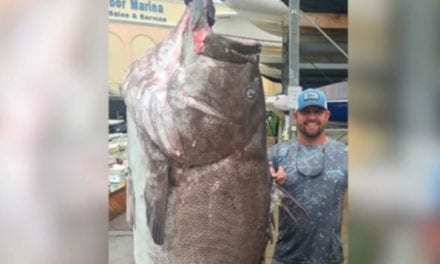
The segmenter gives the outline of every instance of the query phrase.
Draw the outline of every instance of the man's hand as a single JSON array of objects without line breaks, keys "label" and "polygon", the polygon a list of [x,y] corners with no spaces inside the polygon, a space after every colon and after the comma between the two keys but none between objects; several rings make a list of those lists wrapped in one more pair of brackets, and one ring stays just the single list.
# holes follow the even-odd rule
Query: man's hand
[{"label": "man's hand", "polygon": [[287,178],[286,174],[285,173],[284,168],[280,166],[276,172],[273,166],[272,162],[269,162],[269,167],[272,178],[276,181],[274,182],[279,183],[277,184],[282,185],[286,182]]}]

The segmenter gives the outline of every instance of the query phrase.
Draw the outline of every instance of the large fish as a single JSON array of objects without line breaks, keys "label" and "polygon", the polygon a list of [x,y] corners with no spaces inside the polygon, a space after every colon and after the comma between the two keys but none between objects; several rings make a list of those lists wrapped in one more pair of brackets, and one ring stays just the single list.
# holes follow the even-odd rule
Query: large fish
[{"label": "large fish", "polygon": [[261,264],[268,239],[271,178],[267,172],[265,132],[265,104],[258,64],[261,45],[254,41],[243,42],[235,41],[213,33],[211,27],[214,23],[215,11],[212,0],[185,1],[187,7],[177,27],[160,43],[129,67],[123,85],[123,92],[128,110],[129,156],[131,174],[128,183],[128,217],[133,226],[135,263],[194,264]]}]

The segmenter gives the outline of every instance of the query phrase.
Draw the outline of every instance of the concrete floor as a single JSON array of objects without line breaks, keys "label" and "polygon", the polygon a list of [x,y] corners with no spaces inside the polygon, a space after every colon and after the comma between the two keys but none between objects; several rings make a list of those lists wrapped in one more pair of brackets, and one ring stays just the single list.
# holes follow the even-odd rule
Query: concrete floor
[{"label": "concrete floor", "polygon": [[133,253],[133,237],[131,228],[128,224],[125,219],[125,213],[113,219],[109,224],[109,234],[108,232],[109,240],[109,264],[134,264]]}]

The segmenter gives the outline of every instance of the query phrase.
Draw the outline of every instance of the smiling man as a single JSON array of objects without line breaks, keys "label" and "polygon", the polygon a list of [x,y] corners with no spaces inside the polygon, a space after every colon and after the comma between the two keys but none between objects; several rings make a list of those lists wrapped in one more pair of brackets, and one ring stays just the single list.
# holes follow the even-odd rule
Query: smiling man
[{"label": "smiling man", "polygon": [[341,239],[341,230],[343,198],[347,188],[347,149],[345,145],[327,136],[325,132],[325,128],[330,116],[327,106],[326,96],[322,91],[315,89],[306,89],[297,96],[297,108],[293,115],[296,123],[297,133],[296,137],[289,141],[273,146],[268,155],[272,177],[298,201],[302,208],[292,203],[287,203],[287,207],[296,218],[295,222],[285,211],[280,210],[279,223],[279,233],[272,264],[310,264],[343,263],[343,253]]},{"label": "smiling man", "polygon": [[330,117],[330,113],[327,109],[327,103],[325,95],[322,91],[311,89],[307,89],[298,96],[298,109],[293,114],[298,132],[298,140],[304,144],[321,144],[326,141],[327,137],[324,132],[324,129]]}]

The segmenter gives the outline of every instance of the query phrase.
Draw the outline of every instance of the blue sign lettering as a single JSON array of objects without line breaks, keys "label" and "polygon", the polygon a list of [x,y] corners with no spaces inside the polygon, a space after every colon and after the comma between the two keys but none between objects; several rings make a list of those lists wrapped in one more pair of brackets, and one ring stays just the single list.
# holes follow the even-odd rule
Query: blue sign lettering
[{"label": "blue sign lettering", "polygon": [[[164,11],[163,6],[164,5],[151,3],[151,1],[144,2],[140,2],[137,0],[130,0],[130,6],[132,10],[138,10],[150,12],[155,13],[163,13]],[[109,0],[111,1],[113,0]]]},{"label": "blue sign lettering", "polygon": [[109,0],[109,3],[110,7],[125,8],[125,2],[126,4],[125,0]]}]

